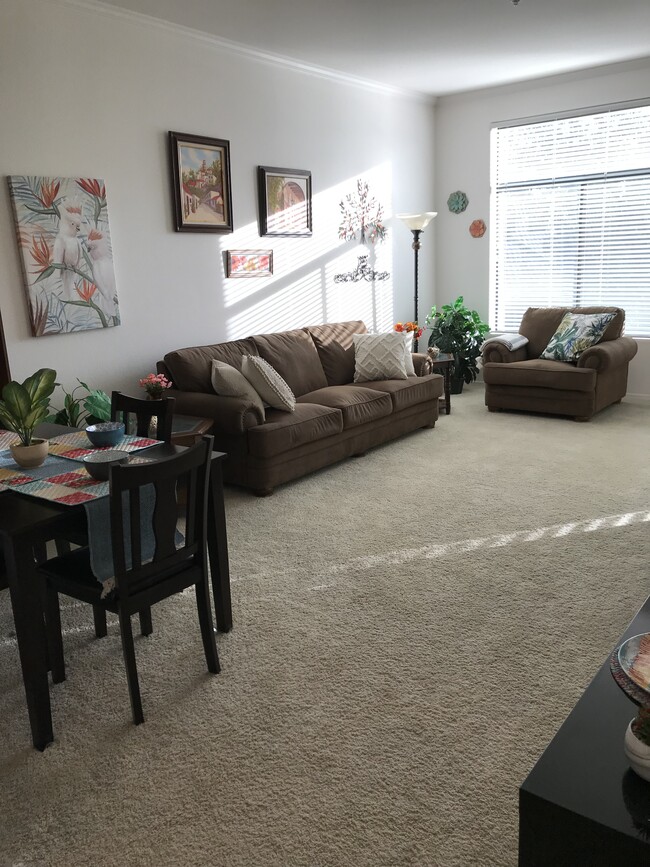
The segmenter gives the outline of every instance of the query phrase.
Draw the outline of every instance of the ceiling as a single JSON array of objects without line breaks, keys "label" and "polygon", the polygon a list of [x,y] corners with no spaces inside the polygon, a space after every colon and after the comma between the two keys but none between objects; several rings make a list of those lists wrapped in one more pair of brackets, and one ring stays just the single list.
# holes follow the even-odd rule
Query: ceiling
[{"label": "ceiling", "polygon": [[102,0],[107,5],[135,11],[295,61],[406,90],[441,95],[515,82],[650,56],[650,0],[521,0],[515,7],[511,0]]}]

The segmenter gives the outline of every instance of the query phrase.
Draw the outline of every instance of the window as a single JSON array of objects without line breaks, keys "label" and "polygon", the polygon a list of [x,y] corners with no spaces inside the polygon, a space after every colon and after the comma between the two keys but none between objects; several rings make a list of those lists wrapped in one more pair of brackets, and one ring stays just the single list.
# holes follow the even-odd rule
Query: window
[{"label": "window", "polygon": [[491,220],[493,227],[491,256],[490,325],[498,331],[516,331],[528,306],[619,306],[626,310],[626,334],[650,337],[650,104],[596,109],[590,114],[548,117],[515,125],[496,125],[491,132]]}]

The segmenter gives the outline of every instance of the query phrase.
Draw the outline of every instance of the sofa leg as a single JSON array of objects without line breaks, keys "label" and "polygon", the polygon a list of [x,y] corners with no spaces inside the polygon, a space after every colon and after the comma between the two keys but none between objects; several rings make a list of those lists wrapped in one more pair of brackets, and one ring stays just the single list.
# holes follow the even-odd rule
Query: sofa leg
[{"label": "sofa leg", "polygon": [[619,400],[614,401],[615,404],[620,404],[622,402],[622,398],[617,399]]},{"label": "sofa leg", "polygon": [[590,416],[575,416],[573,420],[577,422],[588,422],[592,419],[591,418]]},{"label": "sofa leg", "polygon": [[501,408],[488,406],[487,408],[489,412],[502,412],[502,410]]},{"label": "sofa leg", "polygon": [[435,421],[422,426],[422,429],[431,429],[435,428],[435,422]]},{"label": "sofa leg", "polygon": [[358,458],[366,456],[367,452],[366,451],[362,451],[362,452],[355,453],[351,456],[357,458]]},{"label": "sofa leg", "polygon": [[267,488],[263,489],[255,489],[253,492],[255,496],[260,497],[267,497],[273,495],[273,489]]}]

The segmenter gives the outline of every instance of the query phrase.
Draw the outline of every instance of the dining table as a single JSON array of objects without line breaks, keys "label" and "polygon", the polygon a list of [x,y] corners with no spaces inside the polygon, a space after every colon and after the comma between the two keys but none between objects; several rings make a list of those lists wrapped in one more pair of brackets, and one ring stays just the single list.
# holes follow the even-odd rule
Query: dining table
[{"label": "dining table", "polygon": [[[86,515],[82,502],[71,505],[43,499],[25,492],[19,486],[0,490],[0,538],[4,557],[33,745],[42,752],[54,739],[49,690],[47,644],[42,601],[42,586],[37,572],[34,550],[53,540],[76,540]],[[217,632],[228,632],[232,626],[232,616],[222,464],[227,457],[225,453],[214,451],[212,455],[209,479],[207,545]],[[182,452],[186,447],[168,443],[156,442],[137,453],[149,460],[157,460]],[[37,435],[51,440],[78,431],[60,425],[44,424],[37,428]]]}]

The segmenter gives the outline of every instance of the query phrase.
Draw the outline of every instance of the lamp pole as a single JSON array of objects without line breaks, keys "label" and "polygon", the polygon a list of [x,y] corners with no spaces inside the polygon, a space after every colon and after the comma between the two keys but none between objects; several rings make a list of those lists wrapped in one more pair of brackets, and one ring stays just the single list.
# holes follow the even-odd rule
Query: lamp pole
[{"label": "lamp pole", "polygon": [[[412,248],[414,251],[414,322],[419,324],[418,319],[418,261],[419,251],[421,246],[420,237],[423,229],[412,229],[413,239]],[[413,348],[414,352],[418,353],[418,340],[416,336],[413,343]]]},{"label": "lamp pole", "polygon": [[[420,238],[422,232],[433,218],[437,217],[437,212],[427,212],[420,214],[396,214],[396,217],[402,220],[411,231],[413,236],[412,248],[414,251],[414,321],[419,327],[418,318],[418,258],[421,245]],[[414,352],[418,352],[418,339],[415,337],[413,345]]]}]

